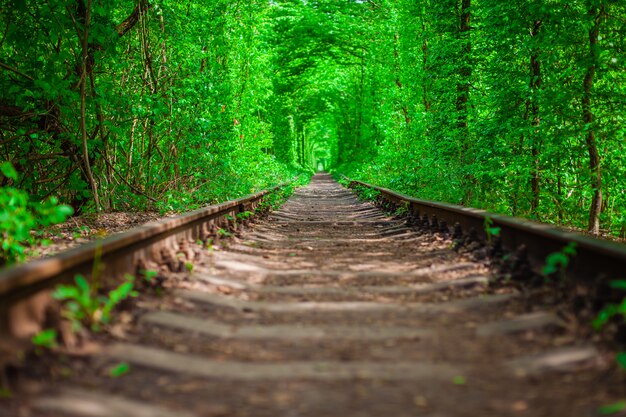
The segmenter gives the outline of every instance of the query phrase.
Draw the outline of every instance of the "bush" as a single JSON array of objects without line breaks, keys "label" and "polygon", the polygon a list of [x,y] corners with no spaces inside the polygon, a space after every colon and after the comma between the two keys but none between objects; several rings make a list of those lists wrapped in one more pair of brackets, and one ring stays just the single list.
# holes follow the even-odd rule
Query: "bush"
[{"label": "bush", "polygon": [[[0,266],[13,264],[24,260],[27,253],[27,248],[38,244],[38,238],[31,232],[39,228],[62,222],[73,213],[72,208],[66,205],[60,205],[56,198],[52,197],[40,202],[32,201],[30,196],[24,191],[11,187],[1,187],[0,192],[0,226],[2,241],[0,248]],[[17,172],[9,162],[5,162],[0,165],[0,170],[3,176],[15,182],[18,176]]]}]

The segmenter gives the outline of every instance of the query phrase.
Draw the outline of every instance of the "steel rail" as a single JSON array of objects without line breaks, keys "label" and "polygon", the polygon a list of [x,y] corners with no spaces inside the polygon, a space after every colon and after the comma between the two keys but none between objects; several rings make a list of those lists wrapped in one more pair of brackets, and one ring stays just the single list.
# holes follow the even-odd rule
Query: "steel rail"
[{"label": "steel rail", "polygon": [[590,282],[605,282],[609,280],[626,278],[626,245],[591,237],[580,233],[565,231],[550,225],[504,215],[494,214],[484,210],[414,198],[385,188],[344,177],[353,189],[357,185],[380,192],[380,203],[393,210],[405,205],[410,217],[425,227],[456,234],[470,235],[479,241],[486,242],[488,238],[486,231],[486,222],[492,223],[489,227],[500,227],[498,240],[504,250],[509,253],[524,252],[533,270],[538,273],[545,264],[547,255],[560,251],[570,243],[575,243],[576,254],[570,260],[565,272],[567,277]]},{"label": "steel rail", "polygon": [[77,274],[90,276],[95,262],[99,262],[103,269],[100,273],[100,279],[112,277],[122,277],[126,274],[135,274],[142,262],[147,260],[159,262],[163,260],[165,250],[176,250],[186,242],[194,242],[208,239],[219,225],[225,222],[227,215],[234,216],[240,213],[256,208],[264,197],[294,182],[290,181],[241,198],[202,208],[174,217],[146,224],[107,238],[89,242],[47,258],[43,258],[8,268],[0,271],[0,334],[14,334],[15,323],[11,324],[11,313],[16,304],[27,302],[34,295],[50,289],[58,283],[67,281]]}]

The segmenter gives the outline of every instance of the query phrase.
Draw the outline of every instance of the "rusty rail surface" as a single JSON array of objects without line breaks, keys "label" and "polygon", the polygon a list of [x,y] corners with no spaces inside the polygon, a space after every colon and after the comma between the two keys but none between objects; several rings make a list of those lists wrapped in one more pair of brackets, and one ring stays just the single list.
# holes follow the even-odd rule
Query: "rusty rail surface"
[{"label": "rusty rail surface", "polygon": [[565,273],[568,278],[597,283],[626,278],[626,245],[594,238],[578,233],[565,231],[549,225],[504,215],[493,214],[483,210],[414,198],[388,189],[344,177],[353,189],[357,185],[380,192],[378,202],[392,211],[403,206],[407,208],[409,220],[425,228],[452,234],[459,239],[462,235],[483,242],[488,240],[485,222],[491,222],[491,226],[500,228],[497,244],[501,246],[505,253],[521,253],[525,256],[534,272],[539,272],[546,261],[548,255],[560,251],[571,242],[576,244],[576,254],[570,260]]},{"label": "rusty rail surface", "polygon": [[[102,267],[100,278],[122,277],[126,274],[135,274],[146,260],[162,263],[165,257],[177,250],[187,242],[204,241],[216,233],[217,228],[228,223],[227,216],[235,216],[240,213],[255,209],[264,197],[294,182],[291,181],[241,198],[195,210],[178,216],[143,225],[105,239],[93,241],[60,253],[54,256],[36,260],[0,271],[0,334],[15,335],[17,326],[25,327],[24,321],[10,316],[40,316],[44,313],[29,311],[42,309],[31,304],[45,305],[39,300],[33,303],[33,299],[44,293],[48,293],[56,284],[67,281],[79,273],[90,277],[96,258]],[[40,317],[28,317],[25,321],[37,321]]]}]

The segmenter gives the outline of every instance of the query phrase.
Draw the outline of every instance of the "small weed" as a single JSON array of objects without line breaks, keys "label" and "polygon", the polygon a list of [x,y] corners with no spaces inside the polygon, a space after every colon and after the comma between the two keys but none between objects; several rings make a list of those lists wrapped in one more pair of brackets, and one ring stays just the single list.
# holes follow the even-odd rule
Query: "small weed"
[{"label": "small weed", "polygon": [[90,285],[82,275],[75,276],[75,285],[59,285],[53,294],[54,299],[63,301],[65,305],[63,315],[72,322],[72,327],[77,330],[85,326],[96,332],[101,330],[101,326],[110,322],[112,309],[122,301],[127,298],[136,296],[137,292],[133,290],[134,286],[134,277],[127,275],[125,282],[109,292],[108,296],[99,295],[97,285]]},{"label": "small weed", "polygon": [[224,229],[220,228],[218,231],[219,236],[222,237],[230,237],[234,235],[230,232]]},{"label": "small weed", "polygon": [[561,279],[565,279],[565,272],[572,257],[576,255],[576,242],[570,242],[560,251],[549,254],[546,258],[546,263],[541,271],[545,278],[547,279],[554,274],[559,273]]},{"label": "small weed", "polygon": [[[592,326],[596,331],[600,331],[613,317],[620,316],[624,319],[626,318],[626,297],[618,304],[606,304],[603,308],[592,322]],[[620,368],[626,370],[626,352],[618,352],[615,359]],[[626,290],[626,280],[612,280],[609,285],[612,288]],[[605,413],[609,415],[613,413]],[[605,407],[611,407],[610,405]]]},{"label": "small weed", "polygon": [[[596,331],[600,331],[609,320],[614,317],[620,315],[624,318],[626,318],[626,298],[624,298],[620,304],[607,304],[598,314],[591,324]],[[626,280],[612,280],[609,285],[612,288],[626,290]],[[624,364],[626,364],[626,358],[624,358]],[[626,366],[623,367],[626,369]]]},{"label": "small weed", "polygon": [[487,241],[489,245],[492,245],[494,237],[498,237],[500,233],[501,229],[500,227],[494,227],[493,224],[493,220],[488,216],[486,216],[484,222],[484,229],[487,236]]},{"label": "small weed", "polygon": [[618,402],[602,406],[598,408],[598,414],[603,415],[611,415],[616,414],[624,410],[626,410],[626,401],[620,401]]},{"label": "small weed", "polygon": [[254,214],[253,212],[249,211],[245,211],[237,214],[237,218],[242,220],[246,220],[253,216]]},{"label": "small weed", "polygon": [[56,348],[58,346],[57,341],[57,334],[56,330],[52,329],[45,329],[36,334],[31,338],[31,342],[36,346],[41,348],[52,349]]},{"label": "small weed", "polygon": [[117,378],[126,374],[130,371],[130,366],[128,363],[122,362],[118,364],[111,367],[108,371],[109,376],[113,378]]},{"label": "small weed", "polygon": [[619,315],[626,316],[626,298],[619,304],[608,304],[601,310],[593,321],[592,326],[596,331],[600,331],[609,320],[613,317]]},{"label": "small weed", "polygon": [[406,215],[409,211],[409,207],[408,203],[404,203],[399,207],[397,208],[393,214],[393,216],[399,217],[402,216]]},{"label": "small weed", "polygon": [[185,268],[188,272],[192,272],[192,271],[194,267],[193,263],[191,262],[185,262]]},{"label": "small weed", "polygon": [[369,201],[373,201],[376,200],[381,193],[377,190],[365,187],[360,186],[355,188],[356,193],[359,200]]},{"label": "small weed", "polygon": [[144,280],[148,282],[152,282],[158,275],[158,271],[154,270],[141,270],[140,273]]}]

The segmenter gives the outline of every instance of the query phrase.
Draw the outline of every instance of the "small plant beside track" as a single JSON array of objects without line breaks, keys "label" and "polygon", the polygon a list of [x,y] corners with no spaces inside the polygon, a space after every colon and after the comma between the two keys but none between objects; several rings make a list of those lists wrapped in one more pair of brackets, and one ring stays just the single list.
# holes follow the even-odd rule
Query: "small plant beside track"
[{"label": "small plant beside track", "polygon": [[556,276],[562,281],[565,279],[565,274],[572,257],[576,255],[576,243],[570,242],[559,251],[549,254],[546,258],[545,264],[541,270],[541,272],[547,281]]},{"label": "small plant beside track", "polygon": [[501,228],[499,227],[494,227],[492,218],[488,216],[486,216],[484,222],[484,228],[487,238],[487,243],[492,246],[494,237],[498,237],[500,234]]},{"label": "small plant beside track", "polygon": [[110,323],[111,319],[111,313],[116,306],[129,297],[134,297],[138,294],[134,289],[134,277],[127,275],[125,281],[117,287],[110,291],[106,296],[99,293],[98,285],[89,283],[82,275],[75,276],[75,285],[59,285],[53,295],[54,298],[63,302],[64,306],[63,315],[71,322],[73,330],[79,330],[85,327],[96,332],[100,331],[104,325]]},{"label": "small plant beside track", "polygon": [[36,334],[31,338],[31,342],[39,349],[52,349],[57,347],[57,334],[56,330],[52,329],[44,329]]}]

